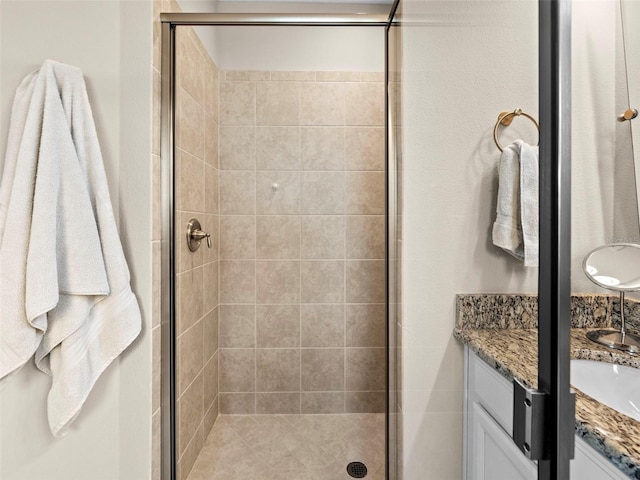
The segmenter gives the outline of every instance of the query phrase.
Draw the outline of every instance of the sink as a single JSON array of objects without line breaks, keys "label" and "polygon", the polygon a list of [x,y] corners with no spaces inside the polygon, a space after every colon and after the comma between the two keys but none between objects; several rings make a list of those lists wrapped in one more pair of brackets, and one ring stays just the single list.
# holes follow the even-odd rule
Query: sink
[{"label": "sink", "polygon": [[640,422],[640,369],[596,361],[575,359],[571,361],[571,384],[584,393],[615,410]]}]

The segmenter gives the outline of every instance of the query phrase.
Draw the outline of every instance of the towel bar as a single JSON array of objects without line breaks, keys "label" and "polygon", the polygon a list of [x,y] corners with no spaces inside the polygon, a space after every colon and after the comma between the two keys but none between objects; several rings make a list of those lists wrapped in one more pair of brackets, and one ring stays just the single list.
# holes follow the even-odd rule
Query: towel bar
[{"label": "towel bar", "polygon": [[497,132],[500,125],[509,126],[515,116],[524,116],[533,122],[539,133],[540,128],[538,123],[534,117],[524,112],[520,108],[516,108],[513,112],[501,112],[495,125],[493,131],[493,135],[494,141],[499,150],[502,152],[503,148],[499,142],[497,136]]}]

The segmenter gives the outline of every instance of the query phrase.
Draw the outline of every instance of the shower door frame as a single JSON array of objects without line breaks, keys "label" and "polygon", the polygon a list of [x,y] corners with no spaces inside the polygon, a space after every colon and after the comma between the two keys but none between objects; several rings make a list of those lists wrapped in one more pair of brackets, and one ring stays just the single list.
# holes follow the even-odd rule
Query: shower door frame
[{"label": "shower door frame", "polygon": [[[177,26],[240,26],[365,27],[387,28],[390,20],[387,14],[249,14],[227,13],[162,13],[160,17],[161,27],[161,247],[161,480],[177,480],[176,433],[176,346],[175,341],[176,301],[175,274],[175,218],[174,214],[175,198],[175,109],[176,61],[175,34]],[[389,478],[388,410],[389,360],[389,336],[387,331],[386,362],[387,406],[385,410],[386,419],[385,452],[386,478]],[[387,143],[389,123],[387,113],[385,119],[385,165],[389,164]],[[387,86],[387,37],[385,33],[385,104],[388,109],[386,94]],[[385,261],[387,273],[386,297],[388,300],[388,257]],[[385,198],[385,219],[388,218],[388,199]],[[389,187],[385,183],[385,197]],[[387,311],[387,330],[389,329]]]},{"label": "shower door frame", "polygon": [[562,480],[570,477],[570,462],[574,457],[575,413],[575,399],[570,390],[570,327],[571,263],[571,72],[571,25],[572,15],[571,0],[538,0],[538,7],[538,46],[540,139],[539,144],[539,260],[538,283],[538,389],[546,394],[545,415],[540,423],[545,436],[545,459],[538,461],[538,480]]}]

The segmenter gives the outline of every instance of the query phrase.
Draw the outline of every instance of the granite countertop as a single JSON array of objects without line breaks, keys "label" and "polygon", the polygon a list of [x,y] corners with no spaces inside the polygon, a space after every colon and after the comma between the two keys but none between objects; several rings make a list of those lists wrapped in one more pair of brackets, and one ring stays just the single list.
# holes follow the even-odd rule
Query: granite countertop
[{"label": "granite countertop", "polygon": [[[587,443],[607,457],[617,468],[630,477],[640,479],[640,422],[624,415],[595,400],[576,388],[576,434],[583,438]],[[470,327],[459,321],[453,336],[465,344],[507,379],[517,378],[529,386],[537,386],[537,328],[483,328],[478,325]],[[571,358],[587,359],[632,366],[640,369],[640,357],[608,349],[586,339],[586,333],[591,328],[572,328],[571,333]]]}]

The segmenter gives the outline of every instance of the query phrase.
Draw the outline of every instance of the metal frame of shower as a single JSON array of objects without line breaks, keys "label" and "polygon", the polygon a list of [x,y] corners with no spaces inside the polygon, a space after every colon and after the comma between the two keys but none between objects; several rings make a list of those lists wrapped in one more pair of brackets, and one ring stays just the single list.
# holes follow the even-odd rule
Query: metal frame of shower
[{"label": "metal frame of shower", "polygon": [[176,314],[174,210],[175,200],[174,193],[175,165],[174,161],[175,83],[175,32],[177,26],[238,26],[365,27],[387,28],[389,20],[387,14],[302,14],[164,13],[159,16],[162,25],[161,36],[161,206],[161,392],[161,479],[166,480],[175,480],[177,463],[176,440],[176,382],[175,367],[176,361],[175,328]]},{"label": "metal frame of shower", "polygon": [[547,394],[542,429],[545,434],[545,459],[538,462],[538,480],[567,480],[570,475],[570,461],[574,455],[575,415],[575,400],[570,390],[570,326],[571,260],[571,26],[571,0],[539,0],[539,114],[540,118],[539,183],[539,261],[538,284],[538,389]]}]

